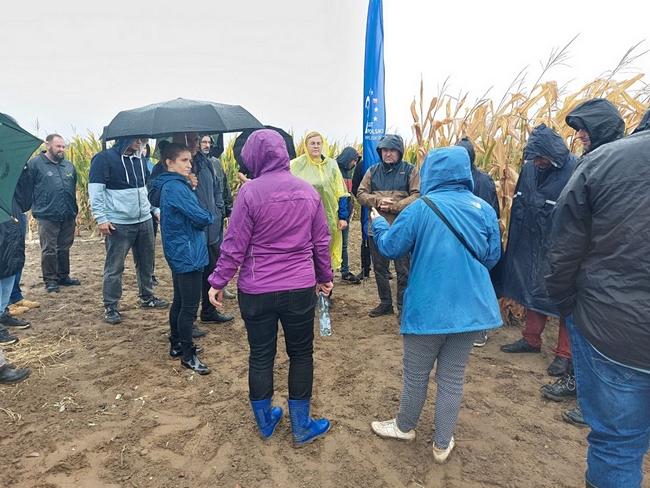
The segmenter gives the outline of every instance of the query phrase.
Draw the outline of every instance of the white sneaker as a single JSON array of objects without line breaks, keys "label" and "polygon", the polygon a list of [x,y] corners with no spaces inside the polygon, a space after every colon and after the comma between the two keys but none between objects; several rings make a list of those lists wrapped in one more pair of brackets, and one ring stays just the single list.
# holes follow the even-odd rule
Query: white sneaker
[{"label": "white sneaker", "polygon": [[450,455],[452,451],[455,447],[455,441],[453,435],[448,446],[446,449],[441,449],[436,447],[434,443],[433,448],[433,457],[435,462],[439,464],[443,464],[447,462]]},{"label": "white sneaker", "polygon": [[393,438],[403,440],[414,440],[416,435],[414,428],[408,432],[404,432],[399,429],[397,425],[396,418],[381,422],[372,422],[371,427],[374,433],[383,438]]},{"label": "white sneaker", "polygon": [[478,333],[478,338],[474,341],[473,346],[476,347],[482,347],[486,345],[488,339],[487,332],[488,331],[482,331]]}]

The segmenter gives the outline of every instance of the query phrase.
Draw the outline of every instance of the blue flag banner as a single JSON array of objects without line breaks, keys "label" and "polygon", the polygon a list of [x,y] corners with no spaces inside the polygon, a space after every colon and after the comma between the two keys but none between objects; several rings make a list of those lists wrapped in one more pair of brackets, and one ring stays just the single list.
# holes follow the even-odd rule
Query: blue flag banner
[{"label": "blue flag banner", "polygon": [[[384,135],[386,128],[386,120],[384,86],[385,80],[383,45],[383,7],[382,0],[369,0],[366,33],[364,69],[364,96],[363,119],[364,128],[363,149],[363,166],[364,174],[373,165],[381,161],[375,147]],[[364,240],[368,238],[368,209],[364,207],[362,211],[362,231]]]}]

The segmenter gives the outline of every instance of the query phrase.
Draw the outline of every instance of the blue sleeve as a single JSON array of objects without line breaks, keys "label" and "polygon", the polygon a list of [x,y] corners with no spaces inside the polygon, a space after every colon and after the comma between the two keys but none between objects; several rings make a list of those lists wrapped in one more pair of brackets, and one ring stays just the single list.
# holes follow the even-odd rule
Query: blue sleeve
[{"label": "blue sleeve", "polygon": [[374,241],[381,254],[387,258],[393,260],[397,259],[414,250],[417,228],[417,217],[420,211],[413,205],[408,205],[397,217],[390,227],[385,218],[380,216],[373,221],[372,226],[372,232]]},{"label": "blue sleeve", "polygon": [[350,197],[341,197],[338,202],[338,216],[339,220],[348,220],[349,216],[348,205],[348,198]]},{"label": "blue sleeve", "polygon": [[201,230],[214,222],[214,216],[209,212],[200,206],[197,199],[188,186],[181,183],[171,182],[164,185],[161,195],[161,206],[167,206],[174,207],[185,216],[189,219],[193,226]]}]

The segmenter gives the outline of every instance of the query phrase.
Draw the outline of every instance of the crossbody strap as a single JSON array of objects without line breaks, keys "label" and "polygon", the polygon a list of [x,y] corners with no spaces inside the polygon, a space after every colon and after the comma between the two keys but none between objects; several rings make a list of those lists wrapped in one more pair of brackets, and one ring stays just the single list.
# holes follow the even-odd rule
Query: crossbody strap
[{"label": "crossbody strap", "polygon": [[420,197],[438,216],[446,225],[457,238],[474,258],[479,262],[481,262],[480,260],[474,251],[468,244],[462,235],[456,231],[456,230],[442,213],[436,205],[430,200],[425,196]]}]

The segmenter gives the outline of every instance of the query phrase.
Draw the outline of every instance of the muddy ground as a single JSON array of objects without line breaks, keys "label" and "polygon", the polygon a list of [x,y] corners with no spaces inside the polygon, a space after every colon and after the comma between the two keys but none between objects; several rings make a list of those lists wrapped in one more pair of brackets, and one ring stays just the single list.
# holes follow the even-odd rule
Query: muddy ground
[{"label": "muddy ground", "polygon": [[[464,399],[456,431],[457,449],[444,467],[433,463],[431,453],[435,384],[433,380],[413,444],[380,439],[370,431],[370,421],[394,418],[398,408],[401,385],[401,341],[396,316],[371,319],[366,313],[378,303],[374,278],[361,285],[346,285],[337,277],[332,314],[333,336],[326,338],[316,337],[313,414],[331,419],[332,429],[325,437],[298,450],[291,446],[290,424],[286,415],[272,439],[264,441],[257,434],[247,395],[247,340],[235,301],[226,301],[226,310],[237,317],[227,325],[204,325],[210,333],[197,341],[206,349],[202,359],[214,369],[210,376],[195,375],[168,357],[167,311],[139,309],[133,262],[127,257],[121,324],[112,326],[102,321],[101,282],[104,252],[102,241],[90,236],[77,239],[72,250],[72,274],[84,284],[47,295],[40,279],[40,250],[37,242],[28,242],[23,287],[26,297],[42,304],[20,317],[31,321],[32,328],[16,332],[21,342],[4,350],[10,362],[33,369],[30,379],[17,385],[0,387],[0,486],[16,488],[95,487],[244,487],[583,487],[587,430],[563,422],[560,412],[575,406],[575,401],[557,403],[541,398],[539,387],[552,381],[546,374],[557,332],[556,323],[548,323],[542,354],[506,355],[497,346],[520,338],[520,327],[510,324],[491,332],[486,347],[473,349],[466,376]],[[288,360],[280,343],[276,366],[276,402],[286,408]],[[158,297],[172,299],[171,276],[157,241]],[[351,268],[359,272],[359,228],[353,228],[351,236]]]}]

